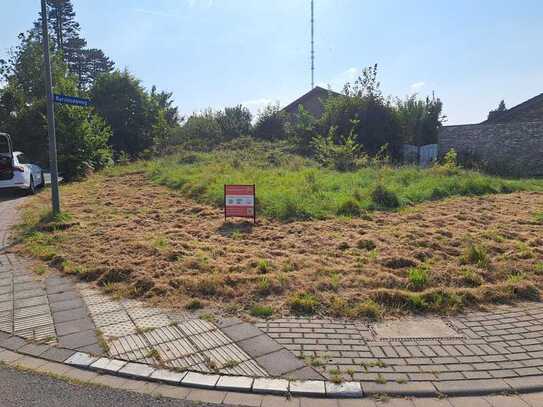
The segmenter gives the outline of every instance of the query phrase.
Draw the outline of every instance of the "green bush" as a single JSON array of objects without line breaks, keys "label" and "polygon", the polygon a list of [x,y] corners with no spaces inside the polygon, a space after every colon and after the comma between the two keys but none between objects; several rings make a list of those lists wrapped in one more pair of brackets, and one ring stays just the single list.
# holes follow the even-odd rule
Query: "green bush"
[{"label": "green bush", "polygon": [[180,191],[198,201],[222,207],[224,184],[256,184],[257,204],[257,215],[282,220],[324,219],[356,210],[356,206],[349,203],[347,207],[342,207],[347,201],[354,200],[361,208],[361,216],[368,210],[389,210],[436,199],[435,191],[439,190],[439,199],[454,196],[500,193],[505,189],[517,191],[528,190],[543,191],[543,180],[508,180],[461,169],[457,174],[448,175],[437,172],[432,168],[426,169],[408,166],[394,168],[367,166],[351,172],[343,172],[321,167],[314,161],[295,155],[286,143],[263,143],[246,138],[240,143],[238,139],[220,146],[210,153],[188,152],[181,155],[174,155],[147,163],[144,167],[153,181]]},{"label": "green bush", "polygon": [[378,208],[389,209],[399,208],[400,204],[397,194],[389,190],[382,184],[378,184],[371,193],[372,200]]},{"label": "green bush", "polygon": [[356,200],[352,199],[349,199],[344,202],[338,207],[337,214],[341,216],[354,216],[352,217],[360,216],[362,212],[360,205]]}]

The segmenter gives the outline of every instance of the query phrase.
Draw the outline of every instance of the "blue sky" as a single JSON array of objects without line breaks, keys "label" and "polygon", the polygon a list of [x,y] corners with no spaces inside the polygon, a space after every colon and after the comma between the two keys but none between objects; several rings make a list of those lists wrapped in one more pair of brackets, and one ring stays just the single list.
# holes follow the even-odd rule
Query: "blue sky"
[{"label": "blue sky", "polygon": [[[316,82],[340,91],[345,81],[354,79],[363,67],[375,63],[379,63],[382,88],[386,95],[403,96],[415,92],[423,96],[434,91],[443,101],[449,124],[477,122],[484,119],[488,111],[504,98],[508,108],[543,91],[543,3],[539,0],[508,1],[504,0],[372,0],[315,0],[316,28]],[[74,0],[75,12],[89,46],[101,48],[122,68],[126,67],[140,78],[147,87],[153,85],[174,92],[176,102],[184,114],[209,107],[217,108],[242,103],[257,112],[265,103],[279,101],[283,106],[309,89],[309,0]],[[0,55],[5,55],[9,47],[16,44],[18,33],[29,28],[39,9],[39,0],[3,1],[0,29]]]}]

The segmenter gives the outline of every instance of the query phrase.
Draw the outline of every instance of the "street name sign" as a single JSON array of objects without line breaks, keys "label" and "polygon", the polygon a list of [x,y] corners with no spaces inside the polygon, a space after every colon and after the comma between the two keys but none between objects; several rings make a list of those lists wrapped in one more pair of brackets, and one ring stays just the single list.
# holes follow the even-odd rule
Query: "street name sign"
[{"label": "street name sign", "polygon": [[225,218],[230,217],[252,218],[256,224],[256,211],[255,207],[256,193],[256,189],[255,185],[224,185],[224,212]]},{"label": "street name sign", "polygon": [[56,103],[67,104],[77,106],[81,106],[86,107],[90,105],[91,104],[91,100],[89,99],[81,98],[73,96],[69,96],[58,94],[54,94],[54,100]]}]

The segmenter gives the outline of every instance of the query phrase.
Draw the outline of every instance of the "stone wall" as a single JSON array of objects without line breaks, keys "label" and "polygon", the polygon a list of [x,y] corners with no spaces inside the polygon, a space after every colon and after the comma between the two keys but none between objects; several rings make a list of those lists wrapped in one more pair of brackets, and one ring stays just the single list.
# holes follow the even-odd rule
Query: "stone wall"
[{"label": "stone wall", "polygon": [[460,162],[466,164],[474,164],[496,174],[514,176],[543,176],[543,121],[535,121],[533,122],[515,122],[499,124],[486,124],[447,126],[440,131],[438,143],[438,154],[440,158],[451,149],[456,149]]}]

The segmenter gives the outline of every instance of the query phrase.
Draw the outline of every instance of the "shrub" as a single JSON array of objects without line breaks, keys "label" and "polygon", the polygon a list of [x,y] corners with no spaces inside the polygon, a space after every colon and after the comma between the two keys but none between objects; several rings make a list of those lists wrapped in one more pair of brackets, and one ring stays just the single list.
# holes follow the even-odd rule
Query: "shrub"
[{"label": "shrub", "polygon": [[286,128],[287,116],[280,108],[278,104],[276,105],[269,105],[265,107],[263,111],[259,113],[253,130],[254,138],[262,140],[280,140],[285,138],[286,134]]},{"label": "shrub", "polygon": [[316,296],[310,293],[297,293],[292,296],[288,301],[291,311],[297,314],[311,315],[316,313],[320,305],[320,303]]},{"label": "shrub", "polygon": [[539,223],[543,224],[543,212],[539,212],[534,214],[534,220],[538,223]]},{"label": "shrub", "polygon": [[327,136],[318,135],[312,139],[316,158],[322,165],[341,171],[352,171],[368,164],[368,158],[361,151],[361,147],[356,142],[352,133],[348,136],[336,136],[336,127],[332,127]]},{"label": "shrub", "polygon": [[420,290],[424,288],[427,284],[429,279],[428,274],[428,269],[423,266],[413,267],[408,270],[409,286],[416,290]]},{"label": "shrub", "polygon": [[373,202],[377,207],[387,209],[392,209],[397,208],[401,205],[398,197],[394,192],[390,191],[382,184],[378,184],[371,193],[371,198]]},{"label": "shrub", "polygon": [[362,212],[360,205],[356,200],[352,199],[348,199],[345,201],[338,207],[337,214],[343,216],[354,216],[352,217],[360,216]]}]

